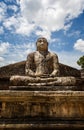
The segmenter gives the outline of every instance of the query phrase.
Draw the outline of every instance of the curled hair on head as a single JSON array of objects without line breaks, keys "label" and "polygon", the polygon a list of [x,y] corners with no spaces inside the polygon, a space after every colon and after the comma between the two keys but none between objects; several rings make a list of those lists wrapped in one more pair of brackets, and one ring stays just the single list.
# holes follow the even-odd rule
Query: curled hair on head
[{"label": "curled hair on head", "polygon": [[48,42],[46,38],[45,37],[41,37],[37,39],[36,46],[38,41],[39,42],[42,38],[47,44],[48,46]]}]

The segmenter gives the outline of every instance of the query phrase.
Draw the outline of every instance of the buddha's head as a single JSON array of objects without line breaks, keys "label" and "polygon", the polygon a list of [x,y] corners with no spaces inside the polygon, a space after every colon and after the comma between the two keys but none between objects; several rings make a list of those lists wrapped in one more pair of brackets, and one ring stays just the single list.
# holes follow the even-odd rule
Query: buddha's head
[{"label": "buddha's head", "polygon": [[46,38],[42,37],[38,39],[37,40],[36,44],[37,48],[37,51],[48,51],[48,43]]}]

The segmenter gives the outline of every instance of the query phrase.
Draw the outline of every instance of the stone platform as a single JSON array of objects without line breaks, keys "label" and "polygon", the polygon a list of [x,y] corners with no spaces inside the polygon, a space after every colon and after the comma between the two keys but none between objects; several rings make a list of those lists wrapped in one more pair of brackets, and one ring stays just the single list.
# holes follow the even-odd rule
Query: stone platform
[{"label": "stone platform", "polygon": [[0,92],[0,130],[8,128],[20,129],[37,128],[71,128],[84,128],[84,91],[17,91],[7,90],[3,90],[1,91]]}]

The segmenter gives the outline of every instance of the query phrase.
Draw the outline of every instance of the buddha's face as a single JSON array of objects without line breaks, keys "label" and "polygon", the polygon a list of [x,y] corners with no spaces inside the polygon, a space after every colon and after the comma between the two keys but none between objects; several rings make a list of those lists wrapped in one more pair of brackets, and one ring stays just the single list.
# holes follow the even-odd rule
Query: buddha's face
[{"label": "buddha's face", "polygon": [[47,51],[48,49],[48,43],[46,39],[44,38],[39,38],[37,41],[37,50],[40,51]]}]

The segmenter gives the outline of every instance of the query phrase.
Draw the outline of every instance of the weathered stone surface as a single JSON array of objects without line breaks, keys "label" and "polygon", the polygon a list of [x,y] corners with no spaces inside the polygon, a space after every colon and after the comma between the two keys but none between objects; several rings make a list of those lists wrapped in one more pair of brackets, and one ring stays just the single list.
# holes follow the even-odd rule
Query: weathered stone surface
[{"label": "weathered stone surface", "polygon": [[25,75],[25,61],[21,61],[23,62],[14,63],[16,64],[11,64],[6,66],[0,67],[0,78],[5,77],[9,77],[13,75]]},{"label": "weathered stone surface", "polygon": [[[33,92],[27,91],[10,91],[6,90],[8,91],[0,91],[0,128],[36,128],[43,128],[43,126],[47,127],[47,128],[51,127],[56,128],[72,127],[83,127],[84,129],[84,92],[82,91],[42,91],[31,91]],[[4,122],[4,125],[1,123]]]},{"label": "weathered stone surface", "polygon": [[9,90],[17,90],[22,91],[20,90],[27,91],[60,91],[58,90],[63,91],[84,91],[84,86],[9,86]]},{"label": "weathered stone surface", "polygon": [[41,37],[37,39],[36,46],[36,51],[28,54],[26,62],[25,70],[25,74],[28,76],[33,76],[31,77],[36,76],[36,77],[38,76],[49,75],[54,77],[59,76],[60,76],[59,65],[59,60],[57,54],[56,54],[52,52],[48,51],[48,42],[46,38],[42,37]]},{"label": "weathered stone surface", "polygon": [[47,122],[47,124],[43,123],[45,124],[42,123],[38,124],[40,123],[36,123],[32,124],[34,123],[30,124],[6,124],[0,125],[0,130],[7,130],[11,129],[16,130],[22,130],[35,129],[35,130],[39,129],[40,130],[41,129],[42,130],[46,129],[51,130],[52,129],[53,130],[58,129],[62,130],[60,129],[68,129],[66,128],[71,129],[75,129],[73,130],[82,129],[83,130],[84,128],[84,124],[82,123],[79,122],[81,121],[74,121],[76,122],[72,121],[72,123],[69,123],[69,122],[65,124],[63,123],[59,123],[57,120],[57,123],[53,124],[54,123]]},{"label": "weathered stone surface", "polygon": [[[13,75],[25,75],[25,63],[27,62],[23,61],[22,62],[14,63],[16,64],[11,64],[6,66],[0,67],[0,77],[9,77]],[[60,67],[60,75],[63,76],[71,76],[80,77],[81,76],[80,72],[81,71],[74,68],[60,63],[59,65]]]},{"label": "weathered stone surface", "polygon": [[82,69],[81,72],[81,77],[84,78],[84,69]]},{"label": "weathered stone surface", "polygon": [[72,86],[81,85],[82,83],[82,82],[81,78],[71,77],[72,76],[62,77],[47,77],[49,78],[35,77],[37,78],[26,76],[11,76],[10,81],[11,85],[16,86],[47,86],[45,87],[50,86]]},{"label": "weathered stone surface", "polygon": [[80,92],[76,91],[77,92],[73,91],[54,91],[53,92],[51,91],[32,91],[33,92],[27,91],[0,91],[0,97],[1,105],[0,103],[1,110],[0,117],[5,117],[9,118],[16,117],[22,117],[29,116],[33,117],[37,116],[42,117],[56,117],[79,118],[84,118],[84,92],[78,91]]},{"label": "weathered stone surface", "polygon": [[0,90],[8,90],[9,89],[10,81],[9,77],[0,77]]}]

